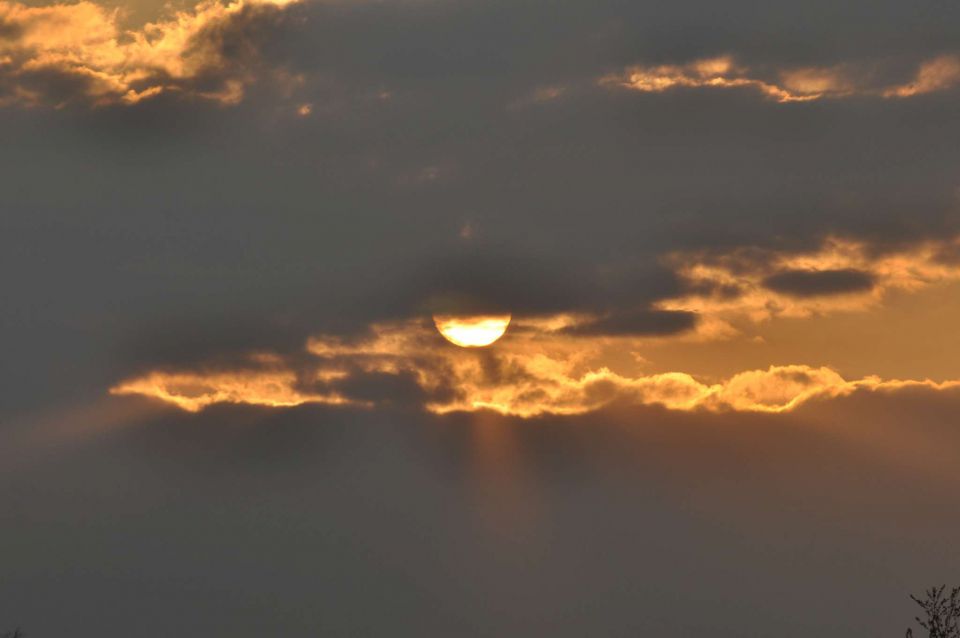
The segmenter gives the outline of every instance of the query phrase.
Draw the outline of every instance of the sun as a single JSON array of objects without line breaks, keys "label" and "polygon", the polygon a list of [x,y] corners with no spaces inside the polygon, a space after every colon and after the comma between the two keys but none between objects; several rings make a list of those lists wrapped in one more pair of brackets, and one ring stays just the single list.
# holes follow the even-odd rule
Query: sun
[{"label": "sun", "polygon": [[436,326],[441,335],[453,344],[463,347],[482,347],[491,345],[504,335],[511,320],[511,314],[502,315],[434,315],[433,319]]}]

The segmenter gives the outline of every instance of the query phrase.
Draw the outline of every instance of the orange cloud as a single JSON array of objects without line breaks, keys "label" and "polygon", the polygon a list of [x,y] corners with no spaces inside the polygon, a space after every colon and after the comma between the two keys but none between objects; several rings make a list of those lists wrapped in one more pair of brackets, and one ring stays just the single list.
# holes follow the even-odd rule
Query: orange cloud
[{"label": "orange cloud", "polygon": [[[354,403],[337,393],[310,392],[299,389],[298,375],[292,370],[241,369],[237,370],[210,372],[153,372],[119,384],[111,389],[113,395],[140,395],[153,397],[173,404],[187,411],[196,412],[211,405],[223,403],[246,404],[273,407],[290,407],[307,403],[316,403],[340,405]],[[323,380],[319,375],[316,380]]]},{"label": "orange cloud", "polygon": [[960,280],[960,262],[954,257],[960,250],[960,238],[922,242],[897,250],[879,252],[866,242],[830,237],[816,250],[807,252],[782,252],[749,248],[723,254],[709,253],[676,253],[665,259],[686,285],[688,293],[658,302],[655,307],[665,310],[694,312],[702,319],[697,329],[700,336],[709,338],[731,336],[740,331],[734,326],[765,321],[775,318],[803,318],[840,312],[863,311],[876,306],[892,291],[916,291],[938,283]]},{"label": "orange cloud", "polygon": [[[446,342],[429,319],[376,323],[359,339],[320,334],[307,340],[308,360],[263,354],[252,356],[246,366],[216,370],[156,371],[119,383],[111,392],[153,397],[193,412],[221,402],[283,407],[310,403],[374,407],[379,401],[377,384],[388,378],[409,380],[410,398],[435,413],[489,409],[508,415],[530,417],[542,414],[582,414],[616,402],[661,406],[676,410],[787,412],[813,399],[837,397],[857,391],[891,391],[914,386],[940,390],[957,387],[960,381],[898,380],[872,376],[848,379],[832,368],[803,365],[785,365],[741,372],[723,379],[708,379],[683,371],[644,373],[635,354],[663,335],[582,329],[597,324],[598,316],[571,313],[542,317],[515,316],[503,338],[488,348],[461,348]],[[893,291],[915,292],[939,283],[960,281],[960,238],[924,241],[884,251],[863,241],[829,236],[816,250],[792,251],[746,248],[726,252],[676,253],[665,258],[685,284],[685,294],[656,303],[653,311],[693,313],[699,318],[692,333],[677,333],[669,339],[708,340],[736,336],[755,324],[778,318],[797,318],[870,310]]]},{"label": "orange cloud", "polygon": [[765,96],[779,102],[804,101],[820,98],[823,93],[803,91],[799,86],[792,90],[751,76],[748,69],[736,65],[731,57],[723,56],[715,58],[704,59],[681,65],[638,66],[630,67],[623,74],[604,77],[600,82],[605,85],[625,88],[636,91],[658,93],[679,87],[694,88],[730,88],[747,87],[755,89]]},{"label": "orange cloud", "polygon": [[875,377],[848,380],[831,368],[794,365],[742,372],[724,380],[711,382],[683,372],[638,375],[615,371],[605,364],[607,347],[622,347],[624,339],[575,336],[533,328],[510,335],[490,349],[464,349],[445,343],[427,321],[404,321],[373,325],[369,335],[357,341],[322,335],[311,339],[306,348],[314,356],[315,368],[285,367],[281,360],[272,360],[267,367],[211,372],[154,372],[120,383],[111,390],[114,394],[136,394],[156,398],[193,412],[216,403],[240,403],[276,407],[305,404],[376,405],[377,401],[351,397],[350,384],[366,378],[403,377],[411,379],[420,391],[424,409],[440,414],[458,411],[492,410],[507,415],[529,417],[545,414],[575,415],[593,411],[615,402],[662,406],[674,410],[787,412],[811,400],[846,395],[858,390],[887,391],[916,386],[939,390],[960,386],[960,381],[937,383],[927,380],[885,380]]},{"label": "orange cloud", "polygon": [[888,86],[876,86],[871,73],[859,73],[842,65],[829,67],[808,67],[784,69],[768,73],[742,65],[738,65],[730,55],[698,60],[680,65],[631,66],[621,73],[600,78],[601,85],[657,94],[678,87],[715,89],[734,88],[749,88],[757,91],[766,98],[781,103],[798,102],[859,96],[902,98],[948,89],[960,84],[960,55],[946,55],[922,63],[913,79],[904,84]]},{"label": "orange cloud", "polygon": [[162,20],[148,24],[137,30],[122,30],[119,11],[85,0],[72,4],[58,4],[36,7],[0,0],[0,31],[6,36],[0,40],[0,103],[16,103],[28,106],[62,106],[74,100],[96,105],[133,104],[163,93],[175,93],[229,105],[241,100],[246,86],[254,80],[257,57],[256,45],[244,29],[252,21],[273,19],[296,0],[234,0],[225,4],[214,0],[206,0],[189,10],[177,11]]},{"label": "orange cloud", "polygon": [[960,83],[960,55],[946,55],[924,62],[919,68],[913,80],[907,83],[891,87],[884,91],[884,97],[909,97],[948,89]]}]

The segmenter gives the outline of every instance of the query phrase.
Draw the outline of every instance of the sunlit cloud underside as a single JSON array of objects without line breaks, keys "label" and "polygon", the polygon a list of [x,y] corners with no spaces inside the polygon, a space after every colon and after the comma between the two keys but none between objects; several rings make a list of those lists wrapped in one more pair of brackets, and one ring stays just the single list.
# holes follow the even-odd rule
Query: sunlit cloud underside
[{"label": "sunlit cloud underside", "polygon": [[663,259],[685,285],[683,294],[656,302],[655,307],[659,310],[693,312],[700,318],[695,332],[699,339],[725,339],[749,330],[751,325],[782,318],[802,319],[846,312],[865,312],[877,308],[892,292],[915,293],[935,285],[960,281],[960,237],[919,241],[895,248],[878,247],[862,240],[830,236],[824,239],[819,247],[803,253],[751,247],[722,251],[681,252],[668,255]]},{"label": "sunlit cloud underside", "polygon": [[[586,312],[540,317],[469,317],[401,320],[374,324],[359,339],[320,334],[307,340],[307,359],[258,352],[240,366],[150,371],[116,384],[111,393],[151,397],[194,412],[215,404],[247,404],[280,408],[311,404],[371,407],[397,400],[416,403],[433,413],[486,410],[523,417],[545,414],[583,414],[616,402],[660,406],[675,410],[787,412],[813,399],[843,396],[858,391],[893,391],[916,386],[938,391],[957,387],[959,380],[902,379],[873,376],[846,378],[830,366],[778,365],[744,371],[721,379],[705,378],[686,371],[646,373],[617,359],[617,353],[640,352],[652,341],[677,340],[694,343],[738,338],[753,325],[783,318],[812,318],[838,313],[866,312],[879,306],[890,291],[915,292],[942,282],[960,281],[960,239],[927,240],[885,251],[859,241],[828,236],[819,247],[802,253],[744,247],[724,252],[672,254],[665,256],[687,292],[654,304],[656,309],[694,313],[698,320],[693,328],[668,335],[599,334],[576,329],[598,319]],[[404,381],[402,396],[396,396],[397,380]],[[453,329],[463,338],[458,347]]]},{"label": "sunlit cloud underside", "polygon": [[61,107],[75,101],[95,106],[136,103],[164,94],[234,105],[242,99],[245,87],[265,71],[284,83],[296,83],[299,79],[287,75],[280,69],[259,69],[259,25],[268,24],[299,0],[236,0],[225,3],[207,0],[187,10],[174,11],[159,20],[132,31],[121,27],[122,12],[87,0],[71,4],[33,6],[0,0],[0,105]]},{"label": "sunlit cloud underside", "polygon": [[[416,352],[423,337],[415,324],[378,327],[382,335],[339,354],[318,357],[317,367],[304,370],[255,368],[210,372],[154,372],[122,382],[111,389],[114,395],[139,395],[155,398],[194,413],[214,404],[244,404],[281,408],[310,404],[374,407],[378,401],[354,398],[338,390],[341,381],[377,374],[410,376],[425,394],[424,409],[439,414],[460,411],[492,410],[509,416],[530,417],[546,414],[573,415],[593,411],[616,402],[661,406],[673,410],[735,411],[777,413],[790,411],[810,400],[845,396],[857,391],[894,391],[907,388],[945,390],[960,387],[960,380],[945,381],[884,379],[875,376],[847,380],[831,368],[800,365],[778,366],[743,372],[716,383],[702,381],[687,373],[676,372],[629,377],[603,367],[577,375],[576,357],[564,358],[539,352],[525,352],[515,347],[486,356],[440,348],[430,353]],[[330,344],[322,338],[311,343],[324,350]],[[341,365],[354,368],[350,373],[325,367]]]},{"label": "sunlit cloud underside", "polygon": [[745,88],[754,90],[766,98],[781,103],[798,102],[855,97],[905,98],[951,89],[960,83],[960,55],[946,54],[921,62],[911,77],[893,84],[876,78],[876,72],[854,65],[842,64],[826,67],[804,67],[777,69],[765,72],[737,63],[731,55],[697,60],[685,64],[637,65],[629,67],[622,72],[605,76],[599,83],[612,88],[619,88],[648,93],[660,93],[677,88],[700,89],[724,89]]}]

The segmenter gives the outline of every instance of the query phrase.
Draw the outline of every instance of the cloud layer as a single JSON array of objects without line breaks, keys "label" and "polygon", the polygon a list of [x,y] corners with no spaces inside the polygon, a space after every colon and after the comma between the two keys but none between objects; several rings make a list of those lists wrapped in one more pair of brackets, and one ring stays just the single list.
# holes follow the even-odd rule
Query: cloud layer
[{"label": "cloud layer", "polygon": [[[304,82],[301,74],[263,64],[262,51],[285,38],[279,26],[298,0],[205,0],[189,9],[168,12],[163,18],[131,30],[123,26],[123,12],[89,0],[74,3],[34,6],[3,0],[0,4],[0,101],[7,104],[61,106],[75,101],[93,105],[134,104],[161,94],[174,94],[222,104],[236,104],[243,98],[246,88],[260,77],[271,77],[287,92]],[[637,64],[600,78],[600,86],[657,94],[674,89],[750,89],[770,100],[781,103],[857,97],[906,98],[948,90],[960,84],[960,56],[951,50],[917,61],[905,76],[900,70],[908,60],[860,59],[827,65],[795,65],[744,61],[732,54],[657,64]],[[534,82],[502,105],[511,108],[530,107],[566,98],[577,81],[549,84]],[[333,8],[318,7],[311,9],[314,16],[354,21],[370,12],[363,2],[358,8],[336,4]],[[439,17],[450,11],[448,7],[404,4],[391,19],[434,13]],[[378,58],[375,52],[367,62],[382,66],[386,72],[396,63]],[[305,101],[296,108],[301,117],[310,115],[316,106]],[[317,62],[300,53],[298,64],[309,70]],[[381,87],[369,89],[386,100],[393,93]]]},{"label": "cloud layer", "polygon": [[[434,328],[427,322],[412,321],[372,326],[370,336],[348,340],[332,336],[312,337],[307,348],[313,358],[298,363],[275,356],[255,356],[243,366],[202,371],[154,371],[117,384],[110,392],[117,395],[141,395],[166,401],[191,412],[219,403],[249,404],[279,408],[311,403],[370,407],[400,400],[439,414],[460,411],[492,410],[507,415],[527,417],[549,414],[572,415],[595,411],[613,403],[662,406],[676,410],[787,412],[812,399],[845,396],[857,390],[888,391],[914,387],[942,390],[957,387],[960,381],[884,380],[877,377],[846,379],[830,368],[801,365],[776,366],[743,372],[715,383],[681,372],[629,376],[603,365],[605,348],[624,346],[601,338],[579,338],[531,327],[485,350],[466,349],[440,343]],[[406,379],[409,386],[396,385]]]}]

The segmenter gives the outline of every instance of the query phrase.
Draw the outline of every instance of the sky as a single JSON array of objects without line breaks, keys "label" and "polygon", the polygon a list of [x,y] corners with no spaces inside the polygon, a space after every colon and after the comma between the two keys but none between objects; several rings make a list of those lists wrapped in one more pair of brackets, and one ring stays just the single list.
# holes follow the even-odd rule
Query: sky
[{"label": "sky", "polygon": [[[940,1],[748,2],[369,0],[248,0],[27,3],[0,0],[0,547],[0,632],[20,625],[30,636],[566,636],[869,637],[903,631],[915,613],[908,595],[956,578],[960,449],[960,197],[960,5]],[[460,347],[438,329],[483,320],[500,336],[487,346]]]}]

